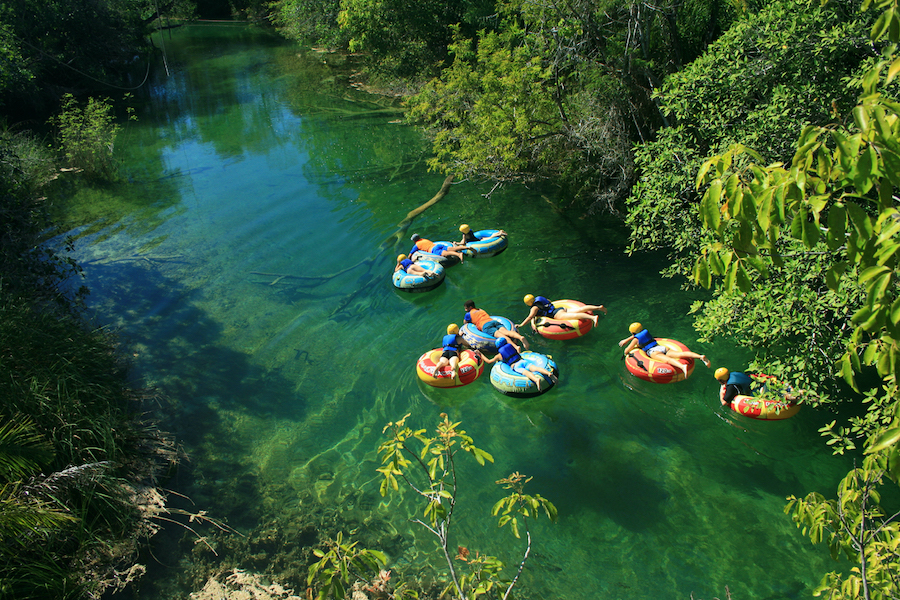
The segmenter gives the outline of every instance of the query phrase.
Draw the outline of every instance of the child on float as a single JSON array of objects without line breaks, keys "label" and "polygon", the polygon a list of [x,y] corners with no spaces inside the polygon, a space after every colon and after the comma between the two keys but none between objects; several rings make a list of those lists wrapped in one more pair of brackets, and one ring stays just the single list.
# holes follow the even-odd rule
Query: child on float
[{"label": "child on float", "polygon": [[544,379],[539,375],[545,375],[553,384],[557,383],[558,379],[552,372],[528,360],[521,357],[514,345],[509,343],[505,338],[501,337],[496,340],[496,346],[499,353],[492,357],[487,357],[483,356],[483,360],[487,363],[493,363],[500,360],[511,367],[513,371],[526,377],[534,382],[539,392],[541,389],[541,383]]},{"label": "child on float", "polygon": [[509,341],[509,337],[518,340],[527,351],[528,344],[526,339],[522,335],[503,326],[501,322],[491,318],[489,314],[485,311],[477,308],[473,300],[467,300],[464,304],[465,311],[464,322],[471,323],[480,331],[487,335],[498,339],[503,337],[519,351],[518,345],[513,342]]},{"label": "child on float", "polygon": [[465,348],[471,347],[459,333],[459,327],[455,324],[450,324],[447,328],[447,334],[443,336],[441,345],[443,350],[440,358],[435,367],[435,374],[443,367],[449,364],[453,372],[452,379],[457,380],[459,372],[458,364],[459,362],[459,352]]},{"label": "child on float", "polygon": [[619,347],[627,344],[623,354],[628,355],[637,348],[643,349],[646,354],[656,360],[669,364],[682,370],[685,376],[688,377],[688,367],[677,359],[684,358],[692,358],[701,360],[708,368],[712,365],[706,356],[689,350],[683,351],[671,349],[657,342],[639,322],[630,324],[629,330],[632,335],[618,342]]},{"label": "child on float", "polygon": [[[756,373],[730,372],[726,367],[718,367],[714,374],[715,379],[721,384],[720,391],[720,401],[723,406],[729,406],[737,395],[754,396],[751,386],[755,377],[757,381],[762,380],[768,380],[779,383],[773,376]],[[805,390],[795,390],[789,385],[781,383],[780,388],[785,401],[790,402],[796,402]],[[769,383],[764,383],[763,388],[769,387]]]},{"label": "child on float", "polygon": [[397,258],[397,262],[394,271],[402,270],[407,273],[413,275],[421,275],[427,278],[435,277],[435,272],[428,270],[409,259],[406,254],[400,254]]},{"label": "child on float", "polygon": [[527,294],[524,298],[524,303],[532,308],[528,315],[517,327],[521,328],[527,323],[531,323],[532,329],[536,329],[534,323],[534,319],[538,317],[543,317],[551,319],[555,321],[578,320],[590,320],[595,327],[598,322],[599,316],[595,315],[585,314],[589,311],[597,310],[607,314],[607,309],[602,305],[586,305],[575,308],[567,309],[556,307],[546,297]]},{"label": "child on float", "polygon": [[411,239],[414,243],[409,253],[410,257],[417,252],[430,253],[439,256],[450,256],[458,259],[462,264],[464,256],[460,251],[467,248],[461,245],[453,245],[449,246],[444,243],[436,243],[430,240],[421,237],[416,233],[411,236]]},{"label": "child on float", "polygon": [[478,238],[471,229],[468,224],[463,224],[459,227],[459,231],[463,233],[463,237],[459,244],[465,247],[468,243],[482,241],[498,237],[507,237],[507,233],[502,230],[496,230],[490,235],[483,238]]}]

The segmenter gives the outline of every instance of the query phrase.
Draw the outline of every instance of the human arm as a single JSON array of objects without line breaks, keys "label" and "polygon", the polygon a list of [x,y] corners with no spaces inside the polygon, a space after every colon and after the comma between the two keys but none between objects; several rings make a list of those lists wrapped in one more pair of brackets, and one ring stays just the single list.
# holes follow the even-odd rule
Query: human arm
[{"label": "human arm", "polygon": [[[532,306],[527,317],[516,327],[521,328],[527,323],[533,321],[533,320],[537,314],[538,310],[538,306]],[[534,325],[532,322],[532,326],[534,329]]]},{"label": "human arm", "polygon": [[471,345],[462,335],[458,334],[456,336],[456,344],[459,349],[472,349]]},{"label": "human arm", "polygon": [[491,364],[495,362],[501,358],[500,354],[499,353],[493,356],[494,357],[489,357],[485,355],[479,351],[476,351],[485,363]]},{"label": "human arm", "polygon": [[633,336],[629,337],[619,343],[620,347],[623,343],[628,342],[627,346],[625,347],[624,354],[627,355],[633,351],[634,349],[638,347],[638,340]]},{"label": "human arm", "polygon": [[621,347],[625,345],[627,343],[635,339],[635,335],[632,335],[618,342],[618,345]]},{"label": "human arm", "polygon": [[736,396],[740,395],[741,391],[737,385],[731,384],[724,384],[722,388],[720,399],[723,406],[730,406],[731,403]]}]

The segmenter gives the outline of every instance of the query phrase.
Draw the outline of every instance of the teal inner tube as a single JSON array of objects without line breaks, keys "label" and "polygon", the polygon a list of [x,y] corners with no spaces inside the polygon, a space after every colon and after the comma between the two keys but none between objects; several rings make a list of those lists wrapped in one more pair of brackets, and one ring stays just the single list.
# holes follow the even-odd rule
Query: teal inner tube
[{"label": "teal inner tube", "polygon": [[392,282],[395,288],[408,292],[423,292],[432,290],[442,284],[445,278],[445,272],[443,267],[439,264],[430,260],[420,260],[415,263],[433,274],[429,277],[418,274],[411,274],[401,270],[395,271],[392,276]]},{"label": "teal inner tube", "polygon": [[[496,351],[495,338],[486,334],[481,331],[471,323],[465,323],[460,329],[460,334],[472,348],[481,350]],[[509,319],[505,317],[490,315],[490,319],[501,322],[502,326],[511,331],[517,331],[513,322]]]},{"label": "teal inner tube", "polygon": [[472,256],[476,258],[483,258],[495,256],[507,249],[508,243],[506,236],[489,237],[500,230],[495,229],[486,229],[474,232],[474,235],[480,240],[466,243],[467,249],[465,252],[467,256]]},{"label": "teal inner tube", "polygon": [[[517,397],[524,397],[541,395],[556,385],[542,374],[537,373],[543,380],[540,391],[534,382],[525,376],[514,371],[512,367],[499,360],[491,369],[491,383],[499,391],[507,395]],[[559,368],[550,356],[530,351],[521,352],[521,360],[530,362],[549,371],[559,377]]]}]

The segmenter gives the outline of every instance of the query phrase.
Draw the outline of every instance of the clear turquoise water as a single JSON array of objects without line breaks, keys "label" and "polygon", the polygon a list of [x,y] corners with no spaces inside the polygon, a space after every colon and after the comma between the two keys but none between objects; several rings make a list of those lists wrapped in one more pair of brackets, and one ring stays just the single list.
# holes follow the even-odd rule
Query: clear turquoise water
[{"label": "clear turquoise water", "polygon": [[[658,276],[663,257],[624,255],[625,232],[618,224],[554,212],[550,192],[508,185],[485,199],[489,187],[466,181],[455,184],[446,198],[397,231],[407,212],[434,196],[444,179],[424,166],[428,146],[417,130],[399,123],[390,103],[354,90],[322,63],[335,56],[309,54],[245,26],[196,26],[177,29],[163,38],[171,76],[158,75],[149,92],[137,98],[139,122],[128,124],[121,140],[126,183],[78,193],[69,209],[97,320],[117,328],[134,359],[135,376],[163,392],[152,411],[191,456],[169,485],[244,533],[277,525],[305,511],[337,510],[351,520],[395,530],[403,542],[389,545],[395,572],[413,572],[438,554],[424,530],[408,522],[413,502],[379,498],[375,451],[385,423],[411,413],[410,424],[431,428],[445,410],[497,459],[485,468],[465,464],[455,543],[516,562],[521,545],[489,519],[490,508],[501,495],[492,482],[516,470],[534,476],[528,489],[556,503],[559,523],[536,522],[534,551],[521,581],[533,598],[583,599],[724,597],[727,585],[735,599],[803,598],[833,564],[824,549],[810,546],[782,512],[786,495],[819,490],[829,495],[848,463],[831,456],[815,430],[832,417],[808,409],[784,422],[757,422],[721,412],[714,379],[701,365],[686,382],[661,386],[638,381],[626,372],[616,343],[638,319],[659,336],[676,338],[711,356],[715,366],[739,367],[749,358],[726,343],[699,345],[686,312],[698,295]],[[416,357],[437,344],[448,322],[460,323],[468,297],[494,314],[523,319],[525,293],[605,304],[610,312],[587,337],[563,343],[531,336],[533,349],[553,355],[561,369],[561,385],[536,400],[510,399],[494,391],[487,377],[459,390],[439,390],[419,384],[414,371]],[[414,231],[432,239],[455,239],[459,223],[509,230],[511,248],[500,256],[450,268],[445,285],[428,294],[403,294],[390,287],[390,271]],[[160,564],[141,589],[140,597],[168,597],[190,557],[168,545],[155,551]]]}]

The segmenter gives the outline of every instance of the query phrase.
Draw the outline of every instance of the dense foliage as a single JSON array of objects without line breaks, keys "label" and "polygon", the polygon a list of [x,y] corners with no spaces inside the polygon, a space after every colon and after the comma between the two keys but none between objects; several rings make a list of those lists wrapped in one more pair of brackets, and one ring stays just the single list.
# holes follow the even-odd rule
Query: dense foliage
[{"label": "dense foliage", "polygon": [[164,509],[153,489],[154,476],[173,456],[163,438],[137,418],[140,394],[129,387],[123,363],[107,333],[87,327],[78,310],[77,296],[69,292],[79,275],[77,264],[42,244],[48,233],[43,195],[58,173],[51,151],[31,135],[0,131],[0,424],[0,598],[78,598],[98,594],[107,587],[122,585],[139,571],[128,567],[136,554],[138,542],[153,531],[147,519]]},{"label": "dense foliage", "polygon": [[[855,565],[848,571],[827,573],[817,591],[831,598],[896,598],[900,592],[900,515],[890,501],[882,505],[882,490],[900,483],[900,428],[898,384],[900,369],[900,295],[897,290],[898,258],[900,251],[900,97],[895,80],[900,71],[900,10],[895,0],[878,0],[878,16],[868,33],[874,49],[881,54],[852,81],[859,89],[858,101],[843,121],[803,126],[786,161],[774,163],[739,143],[703,162],[696,176],[696,188],[704,193],[697,214],[706,235],[692,271],[694,281],[705,286],[718,285],[720,295],[711,305],[714,312],[726,304],[738,311],[761,294],[776,294],[775,308],[784,311],[792,286],[802,279],[815,293],[811,308],[793,305],[805,330],[782,332],[775,339],[790,337],[813,351],[790,360],[784,347],[761,367],[776,363],[790,375],[811,377],[808,354],[826,355],[822,373],[834,374],[832,364],[852,390],[865,395],[866,413],[838,427],[834,421],[821,429],[840,453],[865,444],[867,457],[842,480],[834,500],[814,491],[803,498],[791,498],[786,510],[814,543],[826,542],[834,558],[845,556]],[[752,323],[739,318],[721,328],[726,332],[751,329]]]},{"label": "dense foliage", "polygon": [[[637,162],[642,174],[628,202],[627,221],[633,232],[633,249],[667,249],[673,263],[667,274],[691,275],[698,251],[713,238],[702,227],[694,178],[706,157],[737,143],[758,150],[760,164],[789,161],[794,150],[797,129],[807,124],[826,124],[853,105],[857,91],[846,84],[847,78],[863,69],[878,54],[867,38],[872,19],[853,5],[835,2],[822,7],[790,1],[778,1],[735,25],[686,69],[669,77],[657,96],[673,125],[659,132],[658,138],[637,148]],[[849,284],[830,290],[824,283],[831,258],[827,252],[783,251],[784,267],[740,296],[718,293],[713,301],[693,307],[698,313],[697,328],[706,339],[723,334],[759,352],[760,362],[771,373],[818,392],[815,402],[826,401],[834,390],[833,380],[822,376],[832,372],[850,333],[845,325],[848,308],[861,302],[860,287]]]},{"label": "dense foliage", "polygon": [[703,1],[654,5],[626,2],[531,2],[508,0],[497,4],[503,23],[495,30],[481,30],[476,38],[458,36],[452,48],[455,63],[409,101],[410,117],[433,131],[435,156],[431,167],[460,176],[485,178],[499,182],[541,179],[555,183],[577,204],[617,209],[636,178],[632,143],[652,137],[654,131],[665,123],[650,95],[665,75],[679,69],[684,61],[691,60],[735,15],[731,5]]}]

